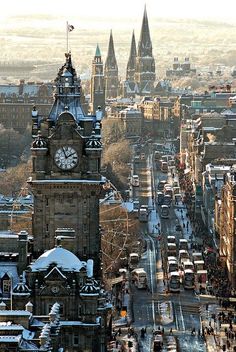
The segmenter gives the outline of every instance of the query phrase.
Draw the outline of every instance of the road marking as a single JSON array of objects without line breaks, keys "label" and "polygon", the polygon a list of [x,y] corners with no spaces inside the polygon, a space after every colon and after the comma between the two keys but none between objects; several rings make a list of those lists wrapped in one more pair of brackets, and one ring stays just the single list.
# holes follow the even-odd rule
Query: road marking
[{"label": "road marking", "polygon": [[179,298],[179,308],[180,316],[182,324],[182,328],[184,328],[181,330],[185,331],[186,329],[185,330],[185,325],[184,321],[182,308],[181,303]]},{"label": "road marking", "polygon": [[179,330],[179,326],[176,312],[176,308],[174,304],[172,306],[174,310],[175,318],[176,329]]}]

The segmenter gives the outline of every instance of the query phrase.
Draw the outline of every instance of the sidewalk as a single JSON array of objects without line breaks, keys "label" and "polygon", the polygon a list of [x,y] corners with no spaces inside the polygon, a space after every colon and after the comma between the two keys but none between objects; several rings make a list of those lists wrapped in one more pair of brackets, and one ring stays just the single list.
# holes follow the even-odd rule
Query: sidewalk
[{"label": "sidewalk", "polygon": [[[209,304],[207,311],[204,305],[202,308],[201,316],[202,322],[202,329],[206,331],[204,333],[207,349],[208,352],[215,352],[228,351],[226,352],[236,351],[236,324],[232,324],[232,329],[233,333],[230,332],[230,323],[224,324],[225,323],[220,324],[218,317],[218,313],[223,311],[225,314],[231,311],[227,310],[221,308],[218,304]],[[223,346],[226,346],[224,351]],[[213,329],[212,332],[209,330]],[[227,349],[227,345],[229,346]]]}]

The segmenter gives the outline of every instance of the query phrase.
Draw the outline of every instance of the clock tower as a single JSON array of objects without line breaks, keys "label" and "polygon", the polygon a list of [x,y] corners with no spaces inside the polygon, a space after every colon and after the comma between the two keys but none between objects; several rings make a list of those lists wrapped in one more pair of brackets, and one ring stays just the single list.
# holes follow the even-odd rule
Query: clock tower
[{"label": "clock tower", "polygon": [[99,106],[100,106],[103,113],[104,115],[105,111],[105,88],[104,83],[103,64],[100,49],[98,45],[97,46],[94,58],[92,64],[91,88],[91,107],[92,113],[96,114],[95,113]]},{"label": "clock tower", "polygon": [[46,119],[39,116],[36,107],[32,112],[32,134],[34,140],[32,144],[32,176],[28,181],[31,187],[34,198],[33,231],[34,245],[34,254],[36,258],[46,250],[53,248],[57,243],[75,253],[81,260],[94,259],[94,273],[100,275],[100,259],[101,241],[99,229],[99,197],[104,180],[100,173],[100,163],[102,148],[101,141],[101,115],[85,115],[80,100],[80,79],[72,65],[71,54],[67,53],[65,63],[59,71],[55,83],[56,87],[55,100],[50,113]]}]

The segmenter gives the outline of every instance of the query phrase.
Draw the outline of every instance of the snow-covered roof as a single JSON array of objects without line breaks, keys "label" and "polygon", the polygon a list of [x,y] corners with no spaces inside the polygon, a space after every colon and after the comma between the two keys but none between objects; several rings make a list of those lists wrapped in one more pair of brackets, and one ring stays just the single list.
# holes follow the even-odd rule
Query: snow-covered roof
[{"label": "snow-covered roof", "polygon": [[50,250],[49,250],[44,253],[33,263],[30,266],[33,272],[46,270],[50,265],[51,264],[55,263],[57,267],[62,268],[62,271],[73,271],[78,272],[80,271],[82,267],[86,267],[86,263],[81,261],[71,252],[61,247],[56,247]]}]

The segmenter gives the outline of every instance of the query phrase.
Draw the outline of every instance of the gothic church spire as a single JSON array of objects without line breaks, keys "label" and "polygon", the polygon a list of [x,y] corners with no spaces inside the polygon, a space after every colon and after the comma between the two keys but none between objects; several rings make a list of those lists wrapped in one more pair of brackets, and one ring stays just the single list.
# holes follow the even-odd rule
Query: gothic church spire
[{"label": "gothic church spire", "polygon": [[126,76],[126,80],[134,81],[134,77],[136,65],[136,56],[137,58],[136,44],[134,32],[133,30],[132,36],[130,52],[129,59],[127,65]]},{"label": "gothic church spire", "polygon": [[147,14],[146,5],[145,6],[143,17],[141,30],[140,37],[138,45],[138,56],[142,57],[147,56],[152,56],[152,43],[151,41],[149,27]]}]

